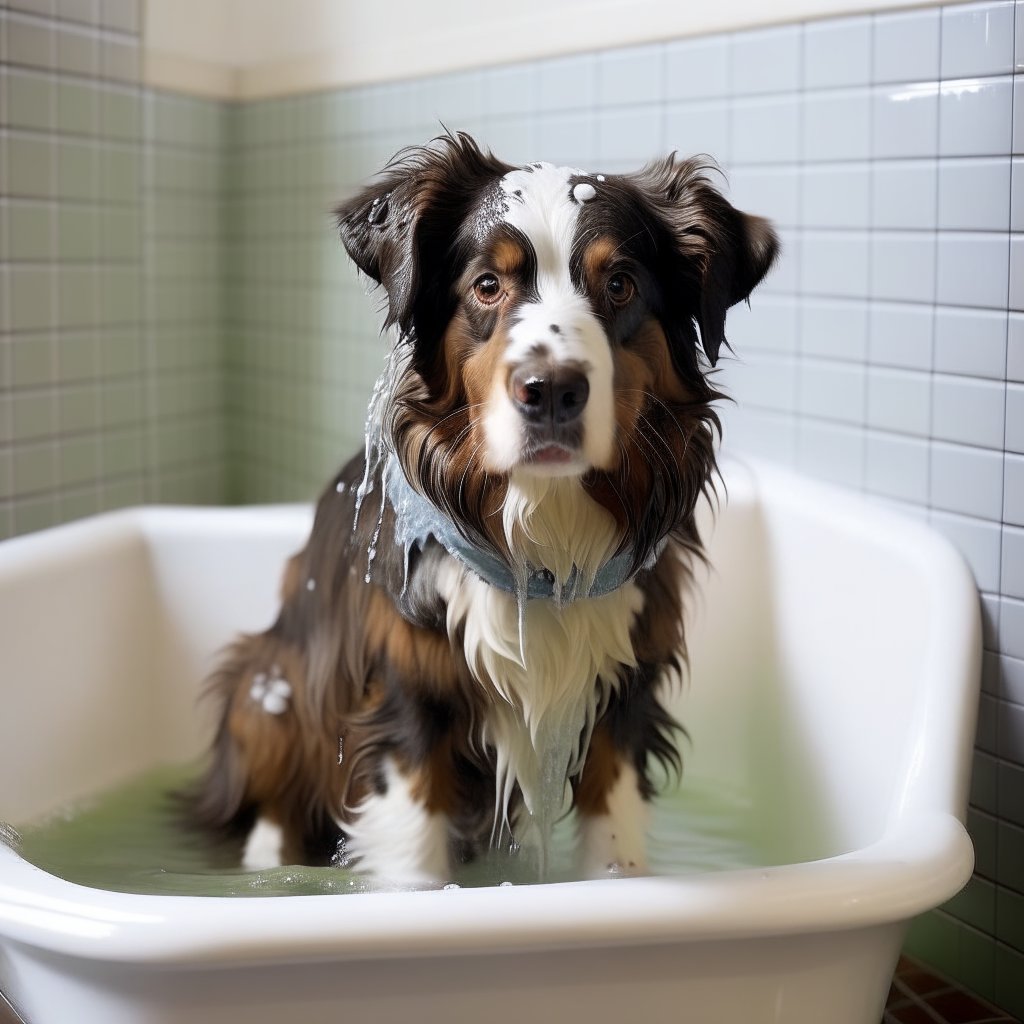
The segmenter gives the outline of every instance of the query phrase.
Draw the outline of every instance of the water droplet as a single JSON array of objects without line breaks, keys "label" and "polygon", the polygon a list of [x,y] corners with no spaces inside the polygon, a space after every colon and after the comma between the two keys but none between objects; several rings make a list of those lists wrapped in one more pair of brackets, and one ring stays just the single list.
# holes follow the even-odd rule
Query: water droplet
[{"label": "water droplet", "polygon": [[458,883],[451,882],[444,885],[443,888],[445,890],[454,890],[462,888]]},{"label": "water droplet", "polygon": [[604,175],[602,174],[598,174],[597,173],[596,178],[599,182],[603,182],[606,180]]},{"label": "water droplet", "polygon": [[505,880],[507,881],[502,881],[499,885],[499,887],[512,887],[513,883],[510,881]]},{"label": "water droplet", "polygon": [[315,579],[311,578],[306,581],[306,589],[311,592],[315,590],[316,586],[316,582]]},{"label": "water droplet", "polygon": [[337,762],[339,766],[343,763],[344,753],[344,738],[339,736],[338,749],[338,757]]}]

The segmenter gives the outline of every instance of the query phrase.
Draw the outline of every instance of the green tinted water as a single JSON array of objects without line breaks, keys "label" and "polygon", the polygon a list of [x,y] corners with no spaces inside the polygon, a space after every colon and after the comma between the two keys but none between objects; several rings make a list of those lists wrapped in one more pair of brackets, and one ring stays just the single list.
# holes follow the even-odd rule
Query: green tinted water
[{"label": "green tinted water", "polygon": [[[70,881],[102,889],[143,894],[214,896],[272,896],[366,892],[372,888],[365,878],[340,868],[291,866],[257,872],[240,871],[237,848],[215,847],[180,826],[169,794],[189,780],[193,770],[176,767],[158,770],[37,824],[18,828],[15,844],[24,858],[46,871]],[[755,833],[750,807],[709,786],[688,780],[654,804],[649,850],[652,871],[657,874],[690,874],[772,864],[774,859]],[[465,886],[536,881],[534,869],[522,859],[496,858],[458,870],[452,881]],[[567,821],[557,827],[548,880],[572,879],[572,823]]]}]

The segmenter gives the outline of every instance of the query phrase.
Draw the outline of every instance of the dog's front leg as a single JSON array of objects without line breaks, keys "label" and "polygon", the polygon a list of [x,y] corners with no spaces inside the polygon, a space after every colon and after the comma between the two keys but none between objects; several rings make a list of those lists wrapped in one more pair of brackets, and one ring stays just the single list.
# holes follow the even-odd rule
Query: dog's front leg
[{"label": "dog's front leg", "polygon": [[647,872],[646,844],[649,819],[648,804],[641,794],[638,775],[629,758],[614,747],[607,731],[599,725],[595,731],[583,770],[576,784],[575,799],[579,825],[579,857],[581,873],[587,877],[596,878],[612,875],[641,875]]},{"label": "dog's front leg", "polygon": [[352,819],[338,822],[347,837],[345,850],[359,870],[383,881],[404,884],[425,884],[444,880],[449,874],[448,847],[448,820],[446,815],[429,806],[429,789],[422,777],[402,771],[393,757],[384,757],[380,766],[377,789],[353,808]]}]

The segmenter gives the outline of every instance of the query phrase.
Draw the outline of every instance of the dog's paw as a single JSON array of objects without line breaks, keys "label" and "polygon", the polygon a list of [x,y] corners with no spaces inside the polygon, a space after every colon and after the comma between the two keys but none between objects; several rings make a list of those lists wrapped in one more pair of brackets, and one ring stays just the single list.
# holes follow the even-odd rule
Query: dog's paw
[{"label": "dog's paw", "polygon": [[259,818],[250,833],[245,846],[241,865],[245,870],[254,871],[266,870],[278,867],[283,863],[283,831],[279,826],[264,818]]}]

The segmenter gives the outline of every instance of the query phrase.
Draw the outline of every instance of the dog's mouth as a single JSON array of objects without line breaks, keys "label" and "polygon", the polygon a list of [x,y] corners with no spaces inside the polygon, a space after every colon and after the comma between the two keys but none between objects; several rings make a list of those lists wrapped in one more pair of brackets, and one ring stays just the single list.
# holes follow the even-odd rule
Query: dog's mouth
[{"label": "dog's mouth", "polygon": [[534,449],[528,453],[524,461],[529,464],[540,465],[569,465],[577,459],[577,453],[564,445],[552,443]]}]

